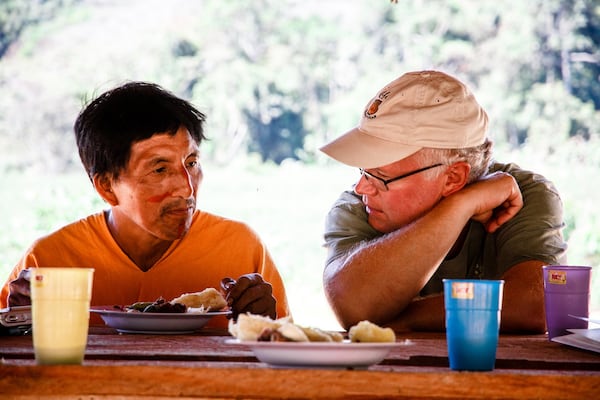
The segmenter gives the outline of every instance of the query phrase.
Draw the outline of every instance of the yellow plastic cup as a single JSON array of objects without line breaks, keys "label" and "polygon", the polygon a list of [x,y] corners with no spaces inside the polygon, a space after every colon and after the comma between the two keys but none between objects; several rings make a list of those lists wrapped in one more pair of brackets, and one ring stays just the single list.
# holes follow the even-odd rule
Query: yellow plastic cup
[{"label": "yellow plastic cup", "polygon": [[57,268],[31,268],[31,288],[33,343],[36,362],[41,365],[56,364],[81,364],[84,358],[88,332],[90,302],[94,269],[73,267]]}]

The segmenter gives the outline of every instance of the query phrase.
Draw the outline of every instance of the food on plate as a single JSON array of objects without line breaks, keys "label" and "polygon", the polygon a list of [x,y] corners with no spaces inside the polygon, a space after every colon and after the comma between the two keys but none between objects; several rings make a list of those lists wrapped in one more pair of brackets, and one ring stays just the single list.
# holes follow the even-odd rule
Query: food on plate
[{"label": "food on plate", "polygon": [[182,295],[170,301],[171,304],[179,303],[183,304],[193,311],[201,312],[204,311],[215,311],[223,309],[227,306],[227,302],[221,293],[214,288],[208,288],[199,292],[182,294]]},{"label": "food on plate", "polygon": [[168,302],[161,297],[153,302],[138,302],[131,305],[125,307],[126,310],[135,312],[136,311],[146,312],[161,313],[184,313],[187,311],[187,307],[184,304]]},{"label": "food on plate", "polygon": [[340,332],[330,331],[325,331],[318,328],[310,327],[301,327],[301,328],[311,342],[339,342],[343,341],[343,336]]},{"label": "food on plate", "polygon": [[351,327],[348,334],[351,342],[396,342],[396,337],[394,331],[390,328],[383,328],[369,321],[364,320]]},{"label": "food on plate", "polygon": [[258,315],[247,313],[238,315],[237,322],[230,320],[228,329],[231,335],[242,341],[257,341],[264,330],[270,329],[275,331],[283,324],[291,320],[288,316],[280,319],[274,320],[267,316]]},{"label": "food on plate", "polygon": [[276,329],[271,328],[267,328],[262,331],[257,340],[260,341],[299,342],[308,342],[309,339],[302,329],[298,326],[290,322],[286,322],[280,326]]},{"label": "food on plate", "polygon": [[229,323],[229,333],[241,341],[275,341],[298,342],[341,342],[344,336],[340,333],[321,330],[317,328],[305,327],[296,324],[288,317],[274,320],[266,316],[247,313],[238,315],[237,323],[232,320]]},{"label": "food on plate", "polygon": [[154,303],[152,302],[137,302],[130,305],[128,305],[124,307],[118,306],[114,307],[122,310],[123,308],[127,311],[136,311],[143,312],[146,308],[152,304]]},{"label": "food on plate", "polygon": [[228,305],[222,294],[213,288],[208,288],[200,292],[182,294],[182,295],[170,301],[166,301],[164,298],[160,297],[153,302],[138,302],[125,306],[114,306],[118,309],[129,312],[143,312],[166,313],[205,312],[222,310]]}]

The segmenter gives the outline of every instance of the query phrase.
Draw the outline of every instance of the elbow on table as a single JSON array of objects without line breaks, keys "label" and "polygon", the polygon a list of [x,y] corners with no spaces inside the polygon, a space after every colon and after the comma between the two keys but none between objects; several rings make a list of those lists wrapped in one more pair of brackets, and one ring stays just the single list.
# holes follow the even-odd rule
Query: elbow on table
[{"label": "elbow on table", "polygon": [[360,305],[355,305],[351,298],[348,298],[344,296],[337,296],[326,290],[326,296],[332,310],[340,325],[346,330],[362,320],[364,315],[362,310],[360,310]]},{"label": "elbow on table", "polygon": [[344,330],[348,331],[352,327],[357,324],[361,321],[366,320],[368,320],[368,318],[364,318],[353,316],[349,316],[342,313],[339,313],[335,312],[335,314],[339,323],[342,327]]},{"label": "elbow on table", "polygon": [[542,313],[534,313],[536,314],[523,315],[512,317],[509,315],[503,315],[501,319],[501,325],[500,329],[502,333],[538,334],[542,334],[546,333],[546,326],[545,315]]},{"label": "elbow on table", "polygon": [[338,275],[331,273],[326,269],[323,282],[325,295],[332,310],[341,326],[346,330],[360,322],[366,320],[378,324],[384,324],[390,321],[398,312],[398,307],[392,307],[389,305],[397,305],[398,301],[385,296],[383,291],[373,291],[373,289],[365,285],[363,281],[354,279],[344,279]]},{"label": "elbow on table", "polygon": [[383,308],[375,305],[371,306],[359,296],[346,293],[337,294],[331,290],[326,290],[326,296],[330,306],[341,326],[346,330],[364,320],[379,324],[383,324],[389,321],[389,317]]}]

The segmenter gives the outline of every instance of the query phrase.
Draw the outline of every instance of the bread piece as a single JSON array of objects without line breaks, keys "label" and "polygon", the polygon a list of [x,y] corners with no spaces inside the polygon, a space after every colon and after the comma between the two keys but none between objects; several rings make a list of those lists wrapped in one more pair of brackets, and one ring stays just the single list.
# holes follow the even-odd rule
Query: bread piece
[{"label": "bread piece", "polygon": [[293,341],[284,336],[276,330],[274,330],[270,328],[266,328],[261,334],[258,338],[257,340],[263,342],[290,342]]},{"label": "bread piece", "polygon": [[343,336],[341,333],[324,331],[317,328],[307,328],[293,323],[291,317],[286,317],[274,320],[266,316],[247,313],[238,315],[237,323],[230,319],[229,326],[229,333],[241,341],[281,341],[306,342],[310,341],[315,342],[319,341],[324,342],[343,342]]},{"label": "bread piece", "polygon": [[333,342],[342,342],[344,339],[344,335],[343,337],[342,333],[335,331],[325,331],[325,333],[329,335],[331,338]]},{"label": "bread piece", "polygon": [[298,342],[307,342],[310,340],[304,332],[303,329],[291,322],[288,322],[281,325],[277,330],[277,331],[286,338],[291,341]]},{"label": "bread piece", "polygon": [[282,325],[291,321],[291,318],[287,317],[276,320],[274,320],[267,316],[258,315],[247,313],[238,315],[237,322],[230,320],[228,329],[230,334],[241,341],[257,341],[258,339],[265,329],[277,330]]},{"label": "bread piece", "polygon": [[170,303],[180,303],[185,305],[190,309],[199,309],[197,310],[188,310],[191,311],[213,311],[220,310],[226,307],[227,303],[221,293],[214,288],[208,288],[200,292],[190,293],[184,294],[170,301]]},{"label": "bread piece", "polygon": [[382,328],[375,324],[365,320],[360,322],[356,325],[352,326],[349,331],[349,338],[351,342],[396,342],[396,337],[394,331],[390,328]]},{"label": "bread piece", "polygon": [[343,336],[340,332],[326,331],[317,328],[309,327],[301,327],[305,334],[311,342],[339,342],[343,341]]}]

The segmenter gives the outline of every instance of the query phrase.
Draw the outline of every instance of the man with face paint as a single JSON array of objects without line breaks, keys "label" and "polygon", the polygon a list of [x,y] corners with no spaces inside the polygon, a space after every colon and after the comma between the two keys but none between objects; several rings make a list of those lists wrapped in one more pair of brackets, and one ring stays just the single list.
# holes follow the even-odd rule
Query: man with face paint
[{"label": "man with face paint", "polygon": [[[90,267],[95,268],[91,305],[123,305],[143,301],[152,301],[160,297],[169,300],[185,293],[196,292],[210,287],[227,289],[226,297],[234,315],[245,312],[280,317],[290,314],[282,279],[268,251],[254,231],[244,224],[197,209],[197,195],[203,176],[200,160],[199,145],[205,138],[203,130],[205,116],[190,104],[156,85],[142,82],[131,82],[104,93],[85,107],[76,120],[74,127],[80,158],[96,191],[108,205],[108,209],[68,225],[34,242],[13,270],[0,293],[0,307],[29,304],[28,268],[57,266]],[[225,327],[228,322],[225,318],[213,318],[211,326]],[[91,322],[100,322],[96,315]]]},{"label": "man with face paint", "polygon": [[560,197],[553,184],[542,176],[522,169],[514,164],[505,164],[492,161],[492,143],[488,137],[488,117],[471,92],[462,82],[440,71],[417,71],[404,74],[380,90],[365,108],[358,126],[320,149],[332,158],[359,169],[360,175],[352,190],[342,193],[327,215],[324,238],[329,252],[324,274],[324,286],[327,297],[341,324],[346,328],[364,319],[400,330],[444,330],[444,319],[443,278],[500,279],[505,280],[501,330],[537,333],[545,332],[544,296],[541,265],[565,262],[566,245],[561,234],[564,224]]}]

